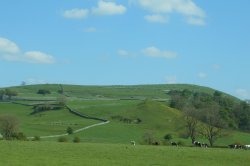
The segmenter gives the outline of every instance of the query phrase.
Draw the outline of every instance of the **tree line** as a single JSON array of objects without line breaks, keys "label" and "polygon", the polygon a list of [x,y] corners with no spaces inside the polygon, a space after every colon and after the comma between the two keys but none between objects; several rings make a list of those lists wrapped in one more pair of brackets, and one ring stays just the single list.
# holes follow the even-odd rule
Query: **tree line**
[{"label": "tree line", "polygon": [[168,92],[171,98],[170,102],[170,106],[180,110],[184,113],[184,116],[186,123],[187,134],[191,139],[193,143],[196,140],[198,135],[201,135],[208,139],[208,140],[212,147],[214,143],[222,134],[222,129],[230,128],[233,129],[238,129],[244,131],[250,131],[250,106],[246,102],[235,99],[224,94],[218,91],[216,91],[212,94],[205,93],[201,92],[195,92],[185,89],[183,90],[173,90]]},{"label": "tree line", "polygon": [[6,99],[11,100],[13,96],[17,96],[19,94],[15,91],[10,89],[3,89],[5,90],[0,90],[0,101],[5,100]]}]

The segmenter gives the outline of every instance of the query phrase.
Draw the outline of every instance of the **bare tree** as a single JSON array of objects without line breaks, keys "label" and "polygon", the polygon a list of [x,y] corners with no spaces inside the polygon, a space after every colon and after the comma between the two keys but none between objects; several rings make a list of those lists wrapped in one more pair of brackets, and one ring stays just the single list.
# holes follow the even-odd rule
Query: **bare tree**
[{"label": "bare tree", "polygon": [[4,139],[11,139],[14,134],[18,131],[19,124],[17,118],[15,116],[11,115],[1,115],[0,118],[0,132],[2,135]]},{"label": "bare tree", "polygon": [[59,105],[64,106],[67,104],[67,97],[63,95],[61,95],[57,97],[57,101]]},{"label": "bare tree", "polygon": [[198,119],[197,112],[194,108],[188,107],[190,108],[185,108],[184,112],[185,124],[186,124],[187,136],[191,138],[192,144],[196,139],[197,135]]},{"label": "bare tree", "polygon": [[224,125],[223,121],[221,119],[219,114],[219,110],[217,106],[215,105],[208,108],[205,110],[205,114],[203,118],[204,123],[201,128],[201,133],[209,142],[210,146],[213,146],[215,141],[219,138],[222,137],[222,129]]},{"label": "bare tree", "polygon": [[4,99],[5,91],[4,90],[0,90],[0,100],[3,100]]}]

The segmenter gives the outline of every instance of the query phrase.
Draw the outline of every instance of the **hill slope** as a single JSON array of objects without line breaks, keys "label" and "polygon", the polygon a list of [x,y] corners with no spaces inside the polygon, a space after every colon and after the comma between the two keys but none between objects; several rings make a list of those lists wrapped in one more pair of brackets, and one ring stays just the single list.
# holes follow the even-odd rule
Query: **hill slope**
[{"label": "hill slope", "polygon": [[[69,113],[68,109],[52,110],[42,112],[38,114],[30,115],[33,109],[32,105],[39,104],[48,104],[58,102],[62,92],[67,98],[67,105],[72,109],[84,115],[106,119],[111,121],[109,124],[89,129],[83,132],[68,136],[70,138],[78,135],[83,141],[92,142],[121,143],[127,143],[133,140],[143,143],[146,137],[152,137],[153,140],[161,142],[165,134],[172,134],[174,141],[181,141],[186,144],[190,144],[190,140],[184,137],[185,125],[181,111],[169,107],[171,100],[170,90],[181,91],[186,89],[193,92],[205,93],[212,95],[215,91],[214,89],[193,85],[148,85],[126,86],[86,86],[64,85],[47,85],[37,85],[14,87],[9,88],[19,94],[10,101],[0,102],[0,114],[12,114],[17,115],[20,120],[20,130],[28,136],[37,136],[60,134],[65,133],[66,128],[69,126],[75,130],[85,126],[91,125],[99,122],[99,121],[81,118]],[[220,143],[227,144],[238,141],[244,143],[248,143],[250,134],[240,132],[230,131],[230,135],[218,141]],[[51,92],[50,94],[41,95],[36,93],[41,89],[45,89]],[[224,94],[236,102],[241,101],[229,95]],[[10,103],[13,101],[14,101],[25,105]],[[51,138],[52,141],[57,138]]]}]

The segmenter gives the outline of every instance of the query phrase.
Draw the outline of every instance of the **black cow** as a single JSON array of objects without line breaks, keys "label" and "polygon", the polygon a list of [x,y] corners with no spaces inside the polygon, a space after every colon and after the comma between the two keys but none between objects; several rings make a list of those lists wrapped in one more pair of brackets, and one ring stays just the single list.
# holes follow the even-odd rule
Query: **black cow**
[{"label": "black cow", "polygon": [[232,149],[236,149],[236,145],[235,144],[231,144],[227,146]]},{"label": "black cow", "polygon": [[200,142],[196,141],[194,141],[193,144],[194,145],[197,147],[202,147],[202,144]]},{"label": "black cow", "polygon": [[171,142],[171,145],[173,146],[177,146],[179,145],[175,142]]},{"label": "black cow", "polygon": [[243,149],[245,147],[242,145],[236,144],[235,144],[228,145],[229,148],[234,149]]}]

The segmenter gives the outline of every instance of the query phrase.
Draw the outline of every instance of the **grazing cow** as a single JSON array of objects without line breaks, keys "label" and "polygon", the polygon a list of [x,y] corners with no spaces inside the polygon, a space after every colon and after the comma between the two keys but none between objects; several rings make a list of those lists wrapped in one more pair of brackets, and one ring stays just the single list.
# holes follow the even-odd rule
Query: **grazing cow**
[{"label": "grazing cow", "polygon": [[235,145],[236,147],[236,149],[242,149],[244,147],[241,145]]},{"label": "grazing cow", "polygon": [[179,145],[175,142],[171,142],[171,145],[173,146],[177,146]]},{"label": "grazing cow", "polygon": [[206,143],[202,143],[201,146],[203,147],[208,148],[208,144]]},{"label": "grazing cow", "polygon": [[131,145],[135,146],[136,142],[135,144],[135,141],[131,141],[131,143],[130,141]]},{"label": "grazing cow", "polygon": [[232,144],[227,146],[230,148],[233,149],[243,149],[245,146],[237,144]]},{"label": "grazing cow", "polygon": [[244,145],[244,149],[246,150],[250,149],[250,145]]},{"label": "grazing cow", "polygon": [[202,144],[200,142],[196,141],[194,141],[193,144],[194,145],[197,147],[202,147]]},{"label": "grazing cow", "polygon": [[227,146],[232,149],[236,149],[236,146],[238,146],[234,144],[231,144]]}]

